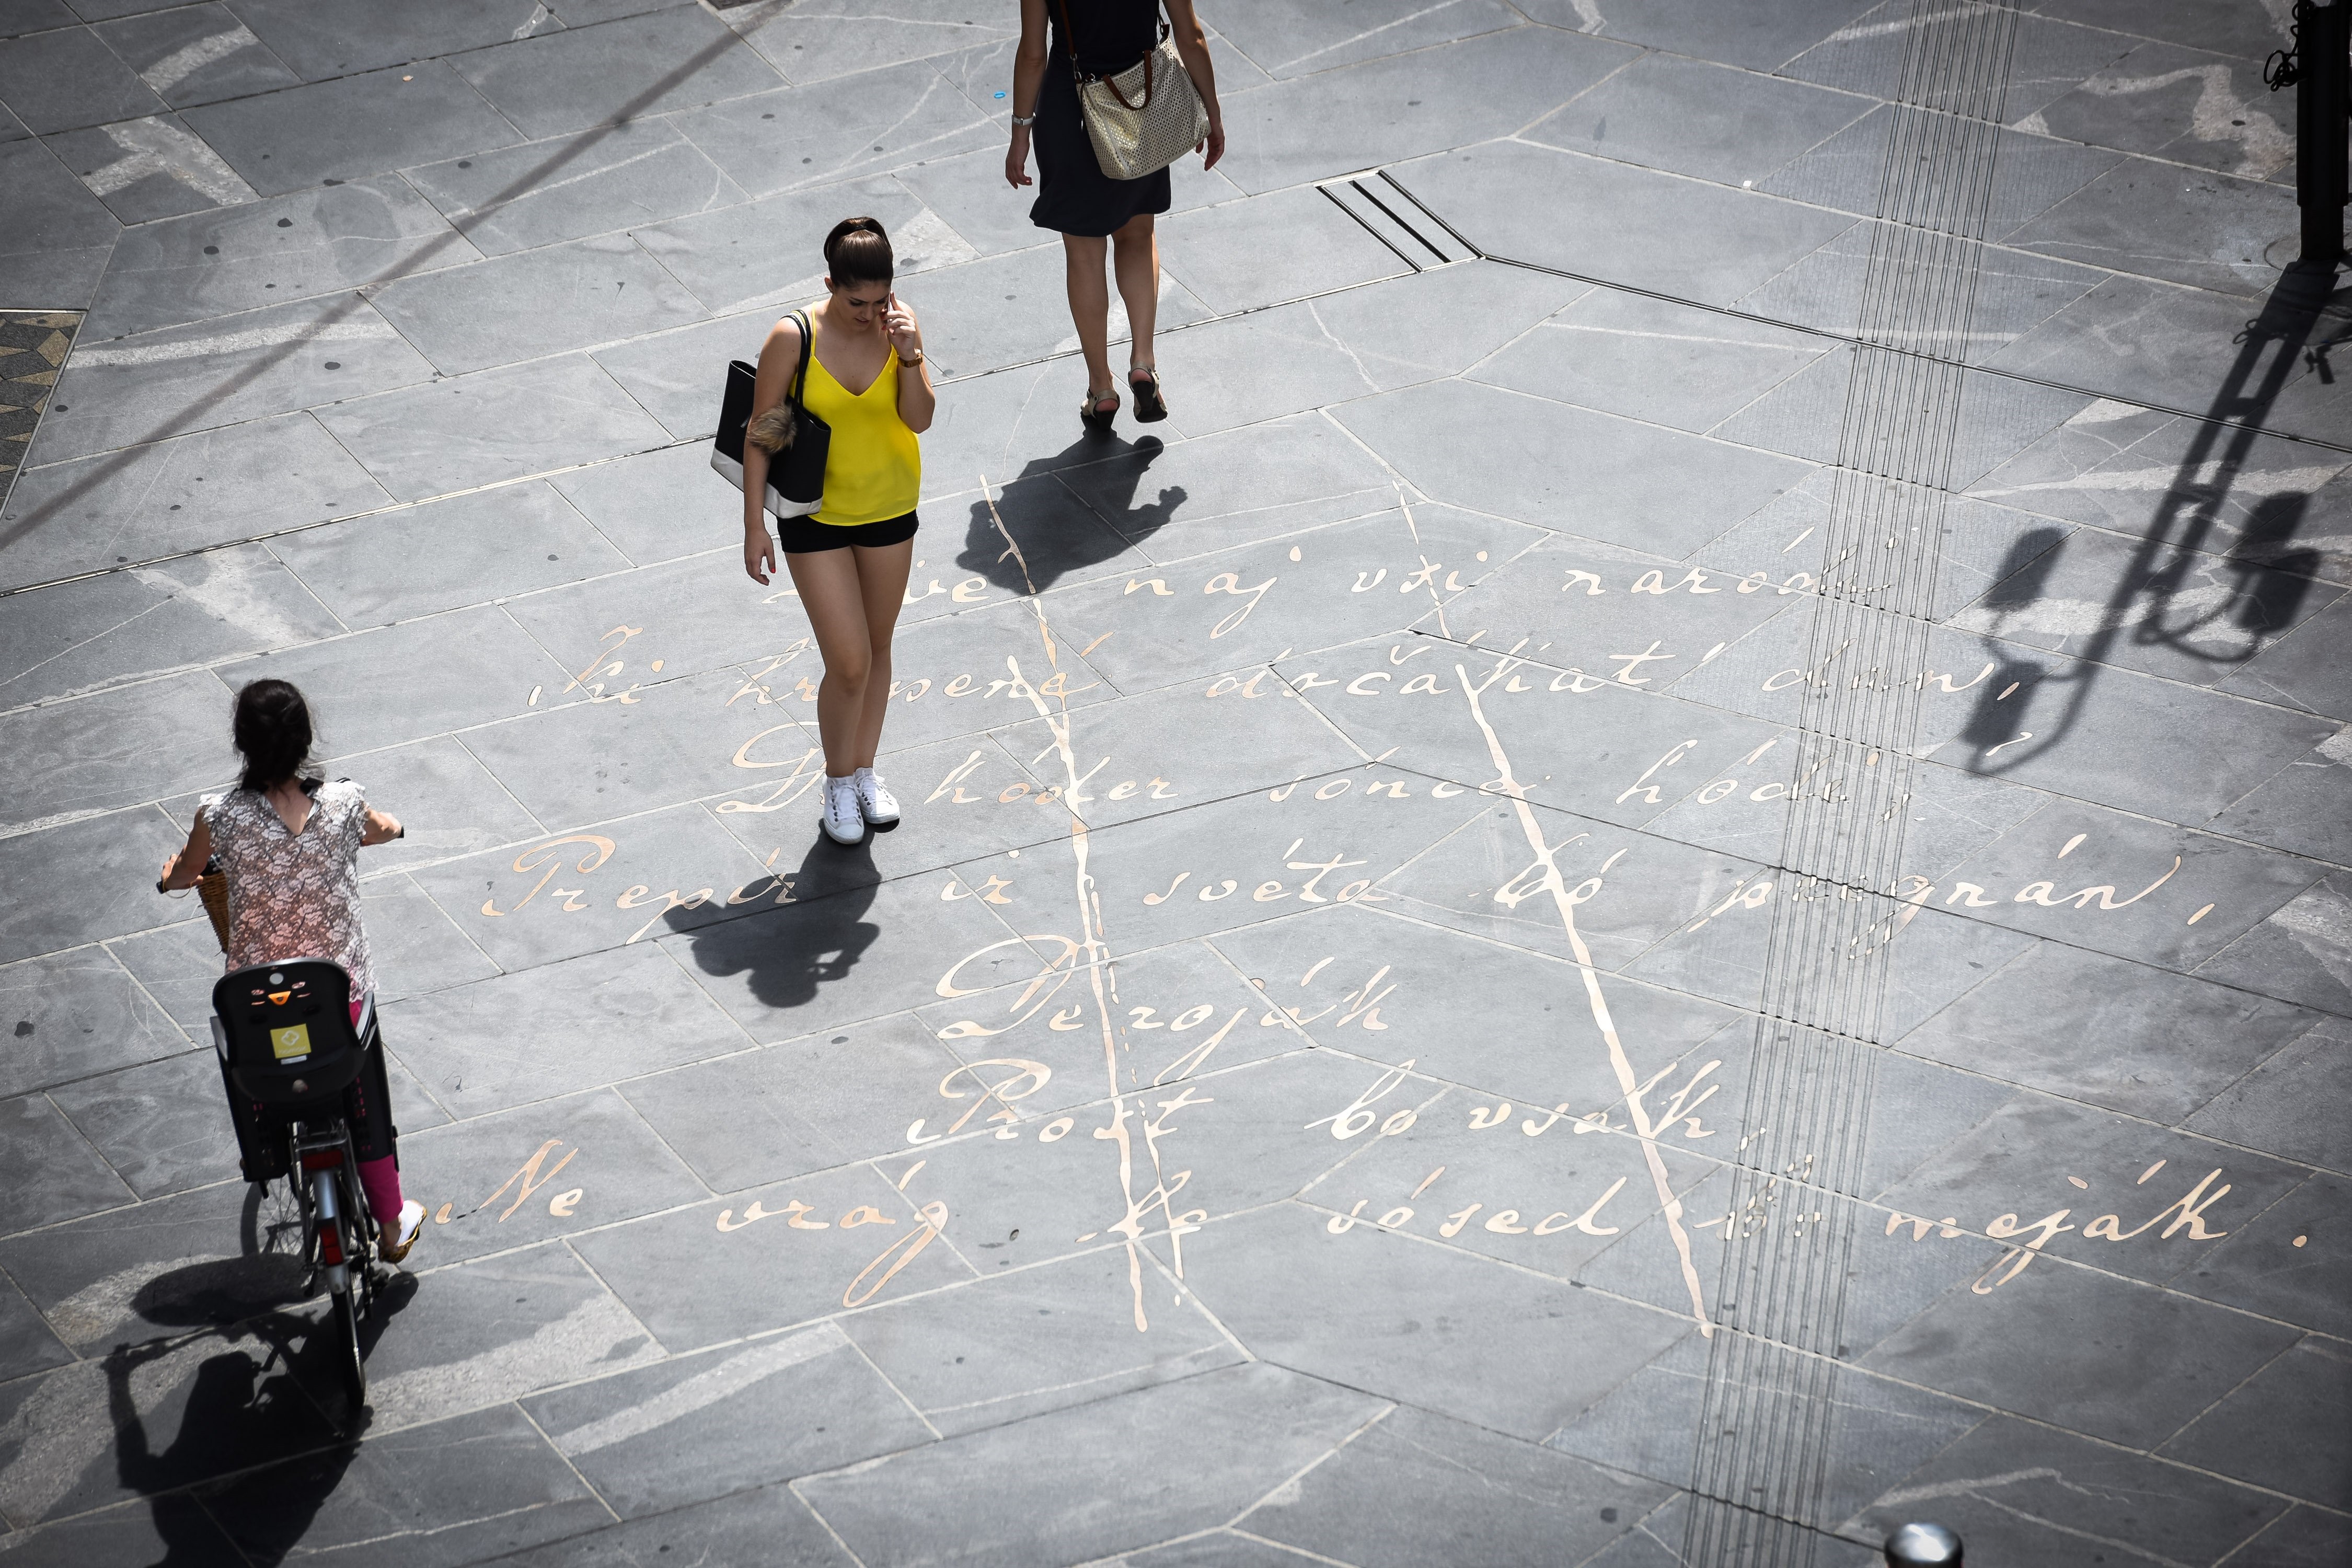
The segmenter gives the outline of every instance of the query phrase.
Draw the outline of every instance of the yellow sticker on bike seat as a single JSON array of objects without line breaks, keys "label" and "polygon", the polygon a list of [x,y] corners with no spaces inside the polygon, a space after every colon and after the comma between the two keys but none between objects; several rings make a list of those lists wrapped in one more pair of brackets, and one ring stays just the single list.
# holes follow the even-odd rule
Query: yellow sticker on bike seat
[{"label": "yellow sticker on bike seat", "polygon": [[307,1024],[270,1030],[270,1039],[274,1057],[280,1061],[304,1058],[312,1052]]}]

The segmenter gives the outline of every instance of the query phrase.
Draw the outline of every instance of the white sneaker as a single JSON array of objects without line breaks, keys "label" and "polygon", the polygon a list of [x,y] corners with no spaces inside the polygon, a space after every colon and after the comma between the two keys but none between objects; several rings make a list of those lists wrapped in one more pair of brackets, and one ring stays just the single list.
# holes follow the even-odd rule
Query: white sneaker
[{"label": "white sneaker", "polygon": [[895,827],[900,818],[900,810],[895,797],[870,766],[858,769],[853,775],[857,800],[864,820],[878,828]]},{"label": "white sneaker", "polygon": [[858,790],[854,777],[828,777],[824,781],[822,823],[824,833],[837,843],[849,846],[860,843],[866,836],[866,825],[861,807]]}]

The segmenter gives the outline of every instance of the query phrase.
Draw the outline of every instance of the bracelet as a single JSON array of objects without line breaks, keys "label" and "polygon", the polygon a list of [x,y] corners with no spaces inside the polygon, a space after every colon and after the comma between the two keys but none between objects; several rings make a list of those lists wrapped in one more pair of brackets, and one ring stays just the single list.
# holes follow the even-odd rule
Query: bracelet
[{"label": "bracelet", "polygon": [[1010,123],[1016,127],[1026,128],[1034,124],[1036,120],[1036,115],[1033,112],[1030,116],[1024,117],[1014,115],[1010,118]]},{"label": "bracelet", "polygon": [[901,355],[900,360],[900,369],[920,367],[925,362],[925,356],[919,353],[910,360]]}]

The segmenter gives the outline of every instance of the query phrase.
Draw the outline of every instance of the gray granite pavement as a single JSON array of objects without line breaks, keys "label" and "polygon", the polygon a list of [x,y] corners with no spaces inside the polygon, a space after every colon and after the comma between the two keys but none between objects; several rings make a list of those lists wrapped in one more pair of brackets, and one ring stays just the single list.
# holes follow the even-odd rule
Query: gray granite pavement
[{"label": "gray granite pavement", "polygon": [[[2287,8],[2261,0],[1256,0],[1206,4],[1233,147],[1216,172],[1180,164],[1162,236],[1168,423],[1087,437],[1059,251],[998,174],[1015,24],[1009,3],[614,0],[6,0],[0,8],[0,1559],[14,1563],[1502,1565],[1861,1564],[1904,1518],[1950,1523],[1976,1562],[2315,1568],[2352,1558],[2352,407],[2347,292],[2294,260],[2293,100],[2260,84]],[[152,869],[228,769],[228,694],[264,672],[306,688],[333,761],[411,830],[362,862],[407,1185],[435,1217],[369,1329],[371,1407],[345,1407],[309,1282],[273,1246],[280,1198],[237,1182],[205,1021],[220,953],[195,904],[156,898]],[[908,820],[847,851],[814,823],[815,658],[798,605],[740,576],[732,493],[704,460],[722,366],[814,288],[824,230],[854,211],[887,223],[942,381],[883,763]]]}]

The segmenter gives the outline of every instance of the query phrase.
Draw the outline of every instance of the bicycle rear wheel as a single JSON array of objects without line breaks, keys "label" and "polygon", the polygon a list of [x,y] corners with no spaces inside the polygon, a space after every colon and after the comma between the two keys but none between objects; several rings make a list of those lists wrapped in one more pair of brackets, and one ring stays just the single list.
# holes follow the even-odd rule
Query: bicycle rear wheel
[{"label": "bicycle rear wheel", "polygon": [[354,1415],[366,1405],[367,1375],[359,1333],[360,1321],[368,1314],[373,1251],[362,1199],[348,1153],[343,1166],[335,1173],[340,1212],[337,1222],[341,1248],[347,1266],[345,1289],[333,1294],[334,1335],[338,1352],[344,1360],[343,1379]]}]

